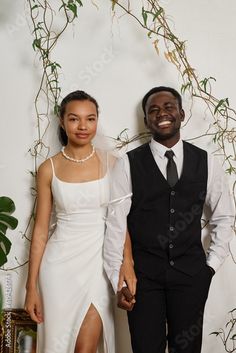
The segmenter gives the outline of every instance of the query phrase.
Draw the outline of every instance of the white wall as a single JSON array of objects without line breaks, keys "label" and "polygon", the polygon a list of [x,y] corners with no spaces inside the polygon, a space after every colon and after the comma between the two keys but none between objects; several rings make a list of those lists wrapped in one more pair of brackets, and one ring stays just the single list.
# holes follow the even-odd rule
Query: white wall
[{"label": "white wall", "polygon": [[[181,85],[180,77],[174,66],[168,63],[162,54],[158,57],[147,36],[129,16],[116,17],[112,20],[109,1],[98,1],[99,11],[89,2],[83,1],[87,4],[80,10],[79,19],[63,36],[54,52],[55,59],[62,65],[63,71],[61,78],[62,96],[77,88],[86,90],[97,98],[101,112],[100,122],[105,133],[110,136],[117,136],[125,127],[129,128],[131,136],[142,123],[138,123],[137,114],[141,120],[140,101],[147,90],[156,85],[169,85],[179,89]],[[17,230],[8,233],[12,240],[13,244],[7,267],[17,266],[16,258],[21,264],[27,258],[28,242],[20,236],[25,229],[32,204],[30,193],[32,181],[29,171],[33,169],[33,161],[28,151],[37,137],[33,102],[39,82],[38,62],[31,46],[32,39],[26,19],[24,2],[1,0],[0,15],[0,40],[1,44],[0,89],[1,116],[0,121],[0,194],[12,197],[16,204],[16,215],[20,222]],[[233,107],[235,103],[235,91],[236,33],[235,28],[236,4],[234,0],[223,1],[189,0],[170,1],[164,0],[160,2],[165,6],[174,30],[179,37],[187,41],[187,51],[191,63],[201,77],[214,76],[217,80],[214,86],[214,93],[221,98],[229,97]],[[219,340],[209,335],[210,332],[223,326],[227,317],[227,312],[235,307],[235,273],[236,265],[230,256],[213,279],[206,309],[203,352],[221,353],[223,348]],[[26,266],[10,273],[0,272],[1,283],[6,285],[6,278],[12,280],[12,307],[23,307]],[[188,125],[183,130],[181,135],[185,138],[194,137],[204,132],[209,118],[203,108],[196,103],[193,110],[194,114]],[[131,353],[125,312],[117,311],[117,321],[118,353]],[[53,121],[48,136],[52,153],[59,149]],[[209,139],[202,139],[195,141],[198,145],[215,150]],[[135,10],[141,11],[140,1],[133,1]],[[187,113],[190,105],[187,98],[183,98]],[[236,259],[235,241],[231,246]]]}]

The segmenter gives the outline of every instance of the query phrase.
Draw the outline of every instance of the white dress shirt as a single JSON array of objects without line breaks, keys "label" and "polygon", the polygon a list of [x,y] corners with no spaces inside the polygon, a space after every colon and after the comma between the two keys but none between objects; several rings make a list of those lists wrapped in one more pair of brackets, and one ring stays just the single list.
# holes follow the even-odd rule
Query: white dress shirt
[{"label": "white dress shirt", "polygon": [[[111,179],[111,201],[108,207],[107,227],[104,244],[104,264],[105,270],[112,284],[114,291],[117,291],[119,276],[119,272],[123,259],[123,253],[127,227],[127,216],[131,208],[132,196],[132,187],[129,160],[127,155],[125,155],[117,161],[113,169]],[[211,229],[210,236],[211,240],[210,245],[207,251],[207,264],[217,271],[229,253],[229,243],[233,236],[234,209],[233,204],[224,170],[213,156],[208,153],[208,171],[207,192],[205,202],[205,208],[210,214],[209,224]],[[170,149],[161,144],[152,139],[150,143],[151,152],[162,174],[166,179],[166,168],[168,160],[165,156],[165,152]],[[177,144],[171,148],[174,153],[174,159],[176,164],[179,178],[181,176],[183,165],[183,143],[180,139]]]}]

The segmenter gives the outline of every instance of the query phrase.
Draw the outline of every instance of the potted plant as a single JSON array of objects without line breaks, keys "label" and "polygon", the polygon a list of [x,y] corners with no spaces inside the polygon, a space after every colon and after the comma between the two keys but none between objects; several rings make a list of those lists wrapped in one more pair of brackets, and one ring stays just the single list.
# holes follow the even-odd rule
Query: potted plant
[{"label": "potted plant", "polygon": [[8,197],[4,196],[3,196],[1,197],[0,198],[0,266],[1,266],[7,262],[7,257],[10,251],[11,247],[11,242],[6,236],[6,232],[8,228],[12,229],[12,230],[16,228],[18,224],[18,220],[14,217],[11,215],[15,210],[15,205],[13,201],[13,200]]},{"label": "potted plant", "polygon": [[[11,247],[11,242],[6,236],[6,232],[8,228],[10,229],[14,229],[16,228],[18,224],[18,220],[14,217],[11,215],[15,210],[15,205],[13,201],[13,200],[8,197],[4,196],[3,196],[1,197],[0,198],[0,266],[4,265],[7,261],[7,257],[10,251]],[[1,316],[3,300],[3,295],[1,285],[0,286],[0,314]]]}]

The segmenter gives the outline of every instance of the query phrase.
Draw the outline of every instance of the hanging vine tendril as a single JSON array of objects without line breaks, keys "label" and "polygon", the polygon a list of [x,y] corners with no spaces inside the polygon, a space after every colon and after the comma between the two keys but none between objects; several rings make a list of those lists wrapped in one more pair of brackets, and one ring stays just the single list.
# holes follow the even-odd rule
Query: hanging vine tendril
[{"label": "hanging vine tendril", "polygon": [[[79,0],[56,1],[42,0],[26,0],[30,15],[30,26],[32,30],[33,39],[32,46],[38,60],[41,66],[41,75],[38,89],[36,93],[34,101],[35,113],[35,117],[37,125],[37,137],[29,151],[34,159],[34,169],[30,172],[35,182],[37,171],[39,157],[47,158],[50,149],[44,141],[45,135],[50,124],[50,119],[52,115],[57,116],[58,112],[61,89],[59,82],[59,77],[61,66],[53,57],[53,52],[60,38],[67,28],[78,16],[78,9],[84,4]],[[31,189],[33,200],[32,210],[27,222],[25,230],[22,233],[22,237],[30,242],[32,226],[34,219],[37,194],[36,189],[33,185]],[[29,261],[24,261],[23,263],[10,268],[0,268],[4,271],[15,270],[25,265]],[[60,16],[60,24],[59,29],[55,30],[55,18]]]}]

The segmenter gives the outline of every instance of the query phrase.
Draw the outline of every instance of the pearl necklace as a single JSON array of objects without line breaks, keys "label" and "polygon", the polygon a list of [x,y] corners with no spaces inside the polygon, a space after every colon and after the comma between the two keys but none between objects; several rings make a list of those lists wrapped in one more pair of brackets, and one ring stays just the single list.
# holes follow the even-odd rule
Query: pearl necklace
[{"label": "pearl necklace", "polygon": [[93,145],[92,146],[92,152],[86,157],[82,159],[75,159],[67,155],[64,150],[65,150],[65,147],[62,147],[61,151],[63,156],[67,159],[74,162],[78,163],[82,163],[93,157],[94,153],[95,153],[95,149]]}]

